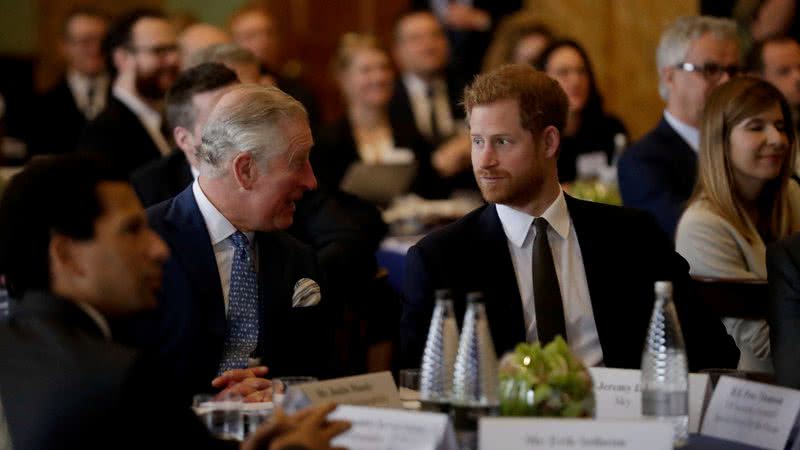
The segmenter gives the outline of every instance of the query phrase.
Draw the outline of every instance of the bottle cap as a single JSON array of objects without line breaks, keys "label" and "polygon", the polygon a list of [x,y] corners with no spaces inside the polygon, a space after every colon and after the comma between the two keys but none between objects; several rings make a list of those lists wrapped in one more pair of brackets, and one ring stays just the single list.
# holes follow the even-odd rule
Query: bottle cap
[{"label": "bottle cap", "polygon": [[655,284],[655,294],[658,296],[672,296],[673,290],[672,281],[657,281]]},{"label": "bottle cap", "polygon": [[448,300],[452,299],[452,291],[449,289],[439,289],[435,290],[435,299],[438,300]]},{"label": "bottle cap", "polygon": [[483,293],[481,292],[471,292],[467,294],[466,299],[468,303],[475,302],[483,302],[484,298]]}]

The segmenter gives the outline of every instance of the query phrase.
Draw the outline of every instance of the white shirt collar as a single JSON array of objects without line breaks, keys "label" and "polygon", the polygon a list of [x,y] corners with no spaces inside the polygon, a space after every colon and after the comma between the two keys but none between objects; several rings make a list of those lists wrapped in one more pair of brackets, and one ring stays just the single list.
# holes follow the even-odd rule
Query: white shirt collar
[{"label": "white shirt collar", "polygon": [[[405,73],[403,76],[403,81],[410,95],[426,97],[428,96],[428,89],[429,83],[425,81],[414,73]],[[441,77],[437,77],[430,83],[433,85],[437,92],[441,92],[442,88],[446,86],[443,79]]]},{"label": "white shirt collar", "polygon": [[683,122],[682,122],[665,109],[664,111],[664,117],[667,122],[686,143],[697,153],[699,149],[699,130]]},{"label": "white shirt collar", "polygon": [[[531,226],[535,217],[506,205],[496,204],[496,209],[503,228],[508,240],[514,245],[520,248],[524,245],[527,237],[532,227]],[[568,211],[565,198],[563,191],[560,191],[558,196],[544,212],[541,216],[544,218],[562,239],[568,239],[571,221]]]},{"label": "white shirt collar", "polygon": [[101,313],[95,308],[91,305],[87,303],[79,302],[74,303],[85,312],[95,323],[100,330],[103,335],[107,340],[111,340],[111,331],[107,321]]},{"label": "white shirt collar", "polygon": [[[203,218],[213,246],[225,240],[237,231],[237,230],[230,222],[211,202],[204,193],[200,187],[198,179],[195,179],[192,186],[193,193],[199,209]],[[254,235],[253,231],[244,233],[252,244]]]},{"label": "white shirt collar", "polygon": [[159,112],[153,109],[140,99],[131,93],[117,85],[113,86],[113,95],[130,109],[137,116],[141,117],[151,123],[157,124],[156,128],[160,127],[161,117]]},{"label": "white shirt collar", "polygon": [[190,164],[190,171],[192,175],[193,179],[193,180],[197,180],[197,179],[199,176],[199,170]]}]

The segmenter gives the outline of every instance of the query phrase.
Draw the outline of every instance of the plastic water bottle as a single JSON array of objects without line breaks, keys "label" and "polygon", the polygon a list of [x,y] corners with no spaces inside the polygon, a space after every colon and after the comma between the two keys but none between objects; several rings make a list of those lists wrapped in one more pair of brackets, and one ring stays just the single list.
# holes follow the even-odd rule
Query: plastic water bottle
[{"label": "plastic water bottle", "polygon": [[454,369],[452,404],[452,416],[454,425],[458,433],[460,448],[475,448],[477,444],[477,424],[480,417],[499,414],[498,387],[498,363],[483,302],[483,295],[477,291],[467,295],[467,306]]},{"label": "plastic water bottle", "polygon": [[438,412],[448,412],[452,391],[453,372],[459,341],[457,324],[454,311],[451,291],[447,289],[436,290],[436,301],[423,355],[420,377],[420,398],[423,410]]},{"label": "plastic water bottle", "polygon": [[687,361],[684,341],[672,296],[672,282],[660,281],[655,283],[656,298],[642,357],[642,415],[671,423],[674,429],[673,443],[675,447],[685,446],[688,441],[688,376]]}]

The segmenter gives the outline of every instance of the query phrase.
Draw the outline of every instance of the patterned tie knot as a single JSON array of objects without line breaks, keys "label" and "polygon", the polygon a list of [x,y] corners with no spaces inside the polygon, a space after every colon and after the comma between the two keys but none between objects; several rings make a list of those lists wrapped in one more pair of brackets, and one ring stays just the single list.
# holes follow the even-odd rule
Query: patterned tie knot
[{"label": "patterned tie knot", "polygon": [[230,236],[232,242],[236,250],[249,250],[249,241],[247,237],[241,231],[237,231]]},{"label": "patterned tie knot", "polygon": [[547,231],[548,223],[546,219],[542,217],[539,217],[534,219],[533,225],[535,229],[537,234],[542,233]]}]

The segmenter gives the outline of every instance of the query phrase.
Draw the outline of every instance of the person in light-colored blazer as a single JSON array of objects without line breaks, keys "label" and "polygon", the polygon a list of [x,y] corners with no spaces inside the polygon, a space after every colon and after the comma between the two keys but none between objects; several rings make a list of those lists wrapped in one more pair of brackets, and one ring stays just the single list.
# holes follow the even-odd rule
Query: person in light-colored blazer
[{"label": "person in light-colored blazer", "polygon": [[[778,90],[768,83],[751,77],[739,77],[715,89],[707,103],[703,115],[699,156],[698,180],[687,208],[680,220],[676,235],[676,249],[690,264],[692,275],[717,278],[766,279],[766,245],[800,229],[800,185],[791,179],[796,150],[796,136],[792,126],[790,107]],[[773,372],[768,327],[766,321],[724,318],[723,322],[740,349],[739,370]]]}]

